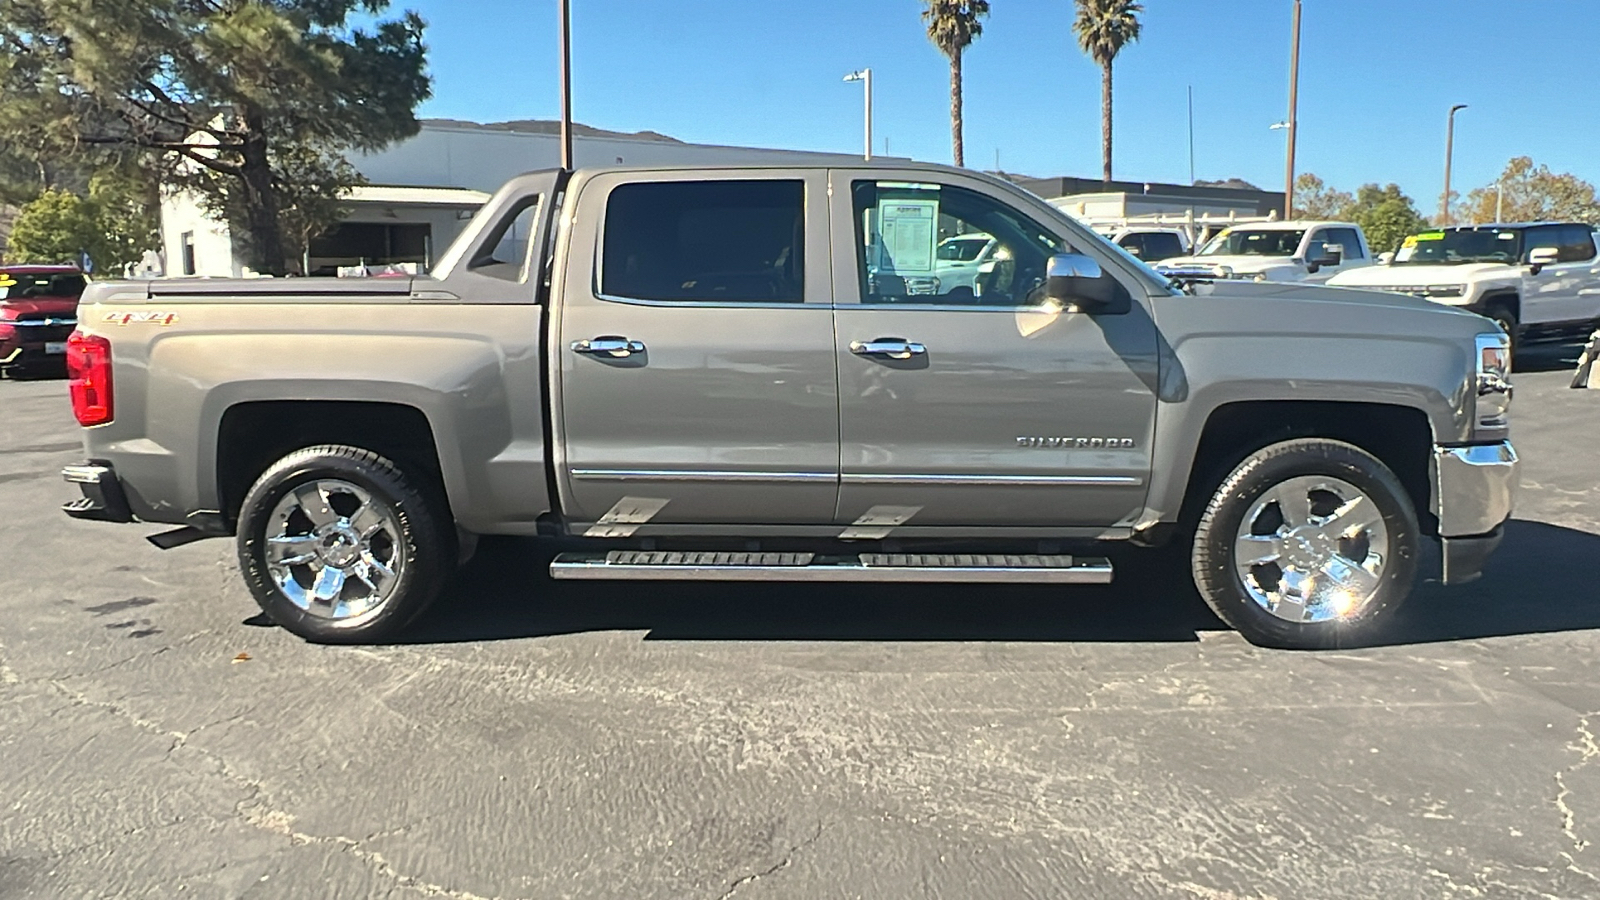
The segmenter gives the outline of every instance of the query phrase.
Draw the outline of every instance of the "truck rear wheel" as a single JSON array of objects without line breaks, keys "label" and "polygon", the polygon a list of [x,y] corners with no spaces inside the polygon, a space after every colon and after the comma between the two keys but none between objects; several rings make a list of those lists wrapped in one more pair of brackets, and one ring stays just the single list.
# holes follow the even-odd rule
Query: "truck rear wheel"
[{"label": "truck rear wheel", "polygon": [[1393,472],[1379,460],[1351,444],[1325,439],[1299,439],[1268,446],[1242,461],[1214,493],[1197,527],[1191,557],[1194,581],[1213,612],[1253,643],[1282,648],[1320,648],[1358,644],[1376,632],[1411,591],[1417,567],[1419,527],[1411,500]]},{"label": "truck rear wheel", "polygon": [[372,452],[349,446],[325,445],[295,451],[269,467],[247,493],[241,509],[237,542],[242,575],[259,606],[274,622],[306,640],[324,643],[378,643],[396,635],[434,600],[447,580],[456,557],[453,525],[442,511],[443,503],[412,482],[392,462]]}]

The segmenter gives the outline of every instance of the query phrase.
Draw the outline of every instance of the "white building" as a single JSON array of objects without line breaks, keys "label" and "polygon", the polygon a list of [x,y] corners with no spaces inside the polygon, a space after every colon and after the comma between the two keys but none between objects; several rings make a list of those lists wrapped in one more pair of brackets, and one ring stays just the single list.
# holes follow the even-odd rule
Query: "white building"
[{"label": "white building", "polygon": [[[309,262],[311,273],[331,273],[337,266],[407,262],[429,267],[493,191],[516,174],[559,166],[559,135],[508,130],[504,127],[425,122],[419,134],[377,153],[355,155],[349,160],[370,184],[353,190],[345,222],[312,244]],[[574,137],[575,165],[665,165],[719,163],[733,165],[782,162],[854,161],[857,156],[683,143],[673,140],[601,133]],[[161,239],[167,274],[232,277],[248,274],[238,258],[227,224],[208,216],[192,194],[172,193],[162,202]]]}]

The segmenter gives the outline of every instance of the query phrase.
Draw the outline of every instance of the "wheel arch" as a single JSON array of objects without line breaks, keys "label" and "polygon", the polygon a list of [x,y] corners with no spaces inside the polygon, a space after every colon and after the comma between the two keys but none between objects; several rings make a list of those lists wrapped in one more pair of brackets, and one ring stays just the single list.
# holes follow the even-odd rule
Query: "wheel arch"
[{"label": "wheel arch", "polygon": [[1185,527],[1197,521],[1214,490],[1243,459],[1266,446],[1288,440],[1315,437],[1342,441],[1360,448],[1378,458],[1396,474],[1412,502],[1425,536],[1437,534],[1437,521],[1431,511],[1432,489],[1430,462],[1434,438],[1426,412],[1403,405],[1355,401],[1290,400],[1259,400],[1227,403],[1212,410],[1203,427],[1190,467],[1178,518]]},{"label": "wheel arch", "polygon": [[397,402],[341,400],[257,400],[237,403],[225,409],[218,424],[215,460],[216,489],[223,517],[231,529],[237,523],[241,505],[251,486],[274,462],[297,449],[322,444],[342,444],[369,450],[389,459],[404,471],[430,479],[448,504],[452,491],[441,462],[434,429],[422,408]]}]

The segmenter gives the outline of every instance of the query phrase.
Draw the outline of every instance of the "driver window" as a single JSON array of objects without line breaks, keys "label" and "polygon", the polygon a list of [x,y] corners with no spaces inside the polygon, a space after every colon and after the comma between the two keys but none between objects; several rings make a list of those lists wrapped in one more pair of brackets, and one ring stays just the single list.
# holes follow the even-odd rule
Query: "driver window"
[{"label": "driver window", "polygon": [[1063,241],[1013,209],[977,192],[939,184],[857,180],[852,187],[855,216],[862,304],[923,303],[1012,307],[1031,303],[1030,295],[1043,285],[1049,256],[1065,251]]}]

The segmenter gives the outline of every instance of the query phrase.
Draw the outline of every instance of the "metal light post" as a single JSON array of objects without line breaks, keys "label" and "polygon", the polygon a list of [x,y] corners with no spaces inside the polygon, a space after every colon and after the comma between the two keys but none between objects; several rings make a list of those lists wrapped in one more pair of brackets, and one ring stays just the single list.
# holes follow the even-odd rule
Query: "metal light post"
[{"label": "metal light post", "polygon": [[1456,104],[1451,107],[1447,119],[1447,142],[1443,194],[1441,200],[1441,224],[1448,226],[1452,223],[1450,208],[1451,192],[1451,182],[1453,159],[1453,140],[1455,115],[1460,110],[1468,108],[1466,104]]},{"label": "metal light post", "polygon": [[1291,59],[1288,116],[1285,124],[1288,130],[1287,139],[1285,197],[1285,220],[1292,219],[1295,188],[1295,165],[1297,130],[1297,102],[1302,6],[1301,0],[1295,0],[1293,13]]},{"label": "metal light post", "polygon": [[572,134],[571,93],[570,22],[570,0],[560,0],[559,30],[560,34],[560,76],[561,110],[560,136],[561,146],[561,167],[566,170],[574,169]]},{"label": "metal light post", "polygon": [[864,82],[864,115],[865,127],[864,160],[872,160],[872,98],[872,69],[864,68],[848,74],[842,80],[846,82],[859,81]]}]

